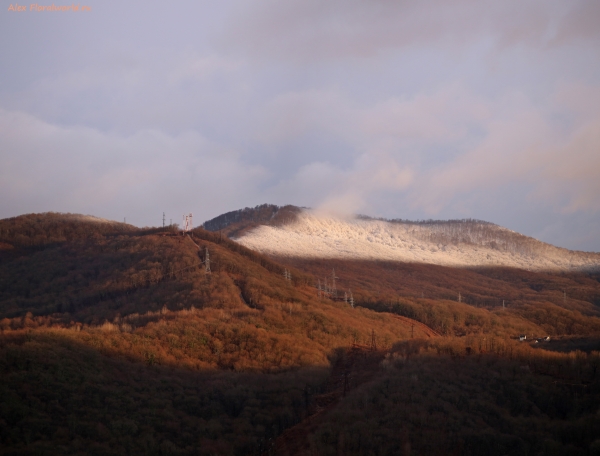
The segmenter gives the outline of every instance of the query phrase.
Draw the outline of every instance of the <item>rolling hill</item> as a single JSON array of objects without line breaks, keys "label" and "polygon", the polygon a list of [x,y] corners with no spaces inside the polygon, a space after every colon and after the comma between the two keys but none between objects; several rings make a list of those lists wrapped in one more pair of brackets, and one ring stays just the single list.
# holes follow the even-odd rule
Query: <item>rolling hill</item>
[{"label": "rolling hill", "polygon": [[[253,250],[241,244],[265,228],[283,233],[319,226],[314,242],[328,244],[327,226],[333,226],[336,238],[380,244],[405,224],[365,219],[325,219],[302,208],[266,206],[224,214],[203,226],[184,234],[174,228],[144,228],[73,214],[31,214],[0,221],[0,445],[3,454],[179,454],[183,455],[362,454],[593,454],[600,446],[600,374],[600,274],[589,267],[545,270],[483,265],[462,267],[370,257],[320,257]],[[456,230],[436,228],[449,242],[473,223],[478,225],[454,247],[484,250],[486,225],[481,222],[455,222]],[[551,336],[551,341],[519,343],[517,335]],[[506,236],[503,245],[520,259],[519,245]],[[380,226],[381,236],[367,242],[368,234]]]}]

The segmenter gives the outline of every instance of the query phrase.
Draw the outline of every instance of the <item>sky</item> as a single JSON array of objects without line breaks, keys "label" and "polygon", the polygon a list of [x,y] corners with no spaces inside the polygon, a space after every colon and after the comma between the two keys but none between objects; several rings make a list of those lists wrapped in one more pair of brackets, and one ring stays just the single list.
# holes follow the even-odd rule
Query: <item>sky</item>
[{"label": "sky", "polygon": [[46,211],[80,213],[146,226],[161,226],[163,211],[168,222],[181,223],[182,214],[193,213],[195,226],[224,212],[265,203],[311,207],[337,212],[403,219],[483,219],[558,246],[600,252],[600,3],[596,0],[430,0],[308,0],[136,1],[88,0],[73,4],[59,2],[55,6],[79,6],[79,10],[51,11],[52,3],[24,5],[3,1],[0,13],[0,218]]}]

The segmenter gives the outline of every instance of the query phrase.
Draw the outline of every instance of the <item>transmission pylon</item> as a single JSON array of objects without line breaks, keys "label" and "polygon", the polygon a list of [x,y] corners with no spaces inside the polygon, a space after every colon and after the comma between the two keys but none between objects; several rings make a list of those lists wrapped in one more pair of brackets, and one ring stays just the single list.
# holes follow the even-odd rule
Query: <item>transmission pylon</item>
[{"label": "transmission pylon", "polygon": [[190,215],[183,215],[183,231],[186,232],[190,231],[191,230],[193,226],[192,219],[192,213],[188,214]]},{"label": "transmission pylon", "polygon": [[335,274],[335,270],[333,268],[332,271],[332,281],[331,294],[333,299],[337,298],[337,292],[335,280],[337,278]]},{"label": "transmission pylon", "polygon": [[205,258],[204,262],[205,266],[205,273],[207,274],[211,274],[210,262],[210,258],[208,249],[206,246],[205,251]]}]

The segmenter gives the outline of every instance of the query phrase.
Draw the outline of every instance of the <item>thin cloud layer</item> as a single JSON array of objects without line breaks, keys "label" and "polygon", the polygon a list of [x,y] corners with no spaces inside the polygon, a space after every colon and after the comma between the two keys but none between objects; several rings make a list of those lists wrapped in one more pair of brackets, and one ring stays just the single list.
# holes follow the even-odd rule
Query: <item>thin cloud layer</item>
[{"label": "thin cloud layer", "polygon": [[254,199],[247,189],[256,187],[267,171],[258,166],[249,167],[242,164],[236,152],[210,142],[193,132],[173,137],[154,130],[141,131],[131,136],[108,134],[86,127],[65,128],[46,123],[27,114],[10,112],[0,110],[0,150],[19,152],[0,156],[0,192],[5,196],[2,209],[7,212],[25,213],[51,210],[87,213],[119,220],[128,216],[128,222],[143,225],[152,220],[144,212],[151,213],[156,225],[164,208],[170,208],[169,215],[177,224],[181,215],[199,207],[207,211],[219,211],[222,205],[252,204]]}]

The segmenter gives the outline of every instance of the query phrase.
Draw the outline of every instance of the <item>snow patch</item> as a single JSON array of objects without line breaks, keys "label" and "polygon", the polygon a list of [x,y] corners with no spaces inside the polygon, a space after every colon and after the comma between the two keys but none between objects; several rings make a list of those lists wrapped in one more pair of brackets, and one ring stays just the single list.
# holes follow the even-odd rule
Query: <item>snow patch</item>
[{"label": "snow patch", "polygon": [[235,240],[243,245],[266,254],[291,257],[383,260],[425,263],[449,266],[506,266],[532,270],[575,270],[600,268],[600,253],[577,252],[553,246],[519,234],[503,227],[483,222],[470,221],[462,222],[442,222],[427,224],[404,222],[393,222],[358,218],[348,219],[305,210],[297,215],[296,221],[286,225],[277,227],[261,225]]}]

